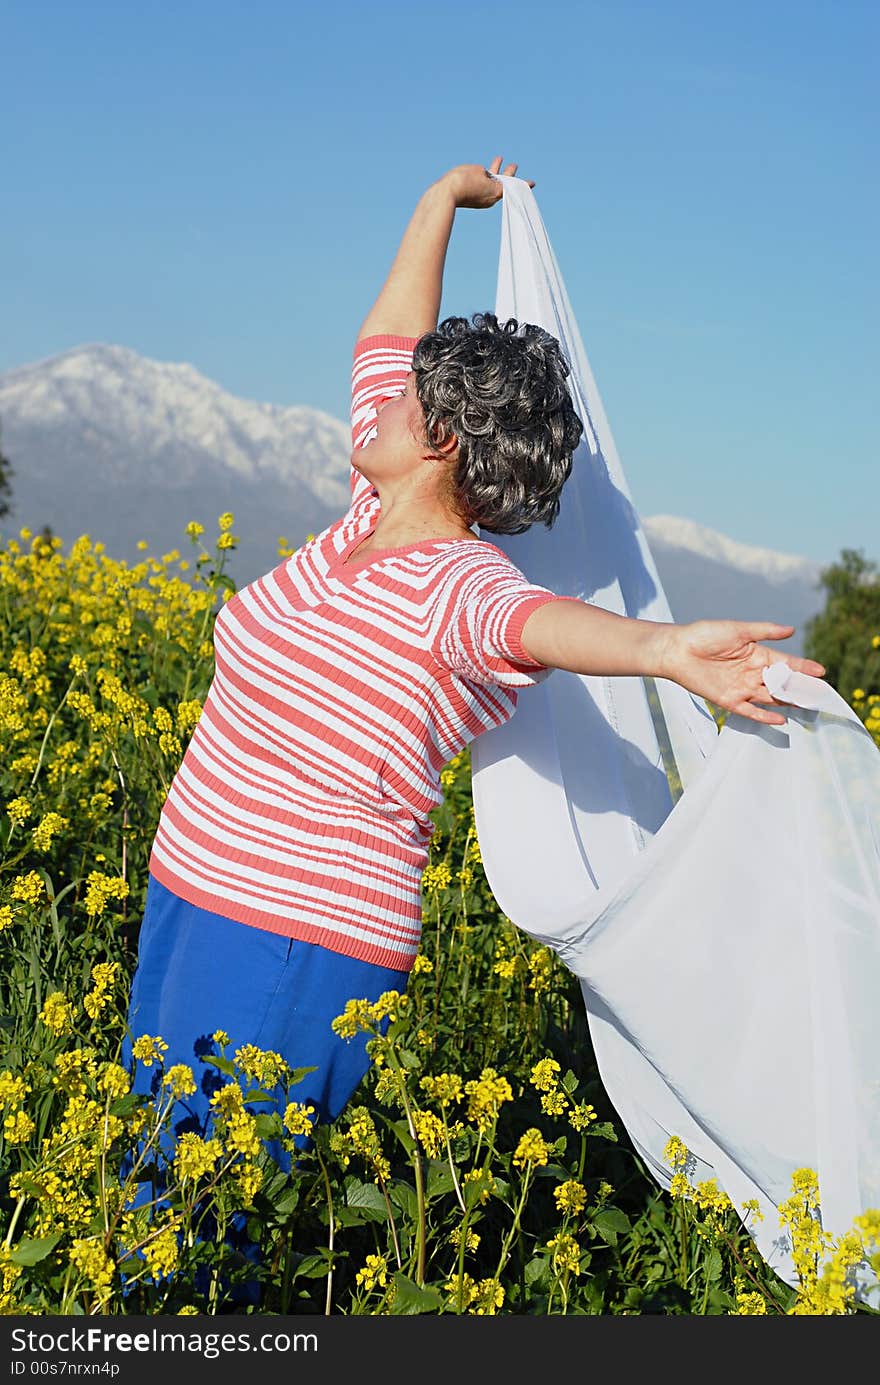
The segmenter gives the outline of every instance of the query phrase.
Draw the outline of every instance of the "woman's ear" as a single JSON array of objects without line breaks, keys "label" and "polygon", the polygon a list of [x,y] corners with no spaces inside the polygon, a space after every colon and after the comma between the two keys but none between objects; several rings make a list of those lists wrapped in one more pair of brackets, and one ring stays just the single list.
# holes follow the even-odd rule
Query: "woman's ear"
[{"label": "woman's ear", "polygon": [[458,438],[451,429],[447,429],[441,424],[435,424],[428,436],[428,442],[436,454],[444,458],[452,459],[458,448]]}]

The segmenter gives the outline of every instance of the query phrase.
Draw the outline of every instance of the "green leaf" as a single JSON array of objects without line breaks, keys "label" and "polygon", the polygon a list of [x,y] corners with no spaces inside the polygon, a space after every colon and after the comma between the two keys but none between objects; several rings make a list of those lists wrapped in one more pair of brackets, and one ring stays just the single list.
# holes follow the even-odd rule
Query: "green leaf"
[{"label": "green leaf", "polygon": [[[363,1226],[367,1221],[372,1220],[371,1214],[363,1212],[359,1209],[336,1205],[333,1214],[337,1226],[344,1227]],[[327,1224],[326,1213],[321,1216],[321,1220]]]},{"label": "green leaf", "polygon": [[346,1205],[361,1212],[371,1220],[380,1221],[385,1221],[388,1215],[388,1211],[383,1193],[375,1183],[363,1183],[356,1179],[346,1180],[345,1191]]},{"label": "green leaf", "polygon": [[607,1122],[601,1122],[597,1124],[591,1124],[583,1133],[593,1136],[599,1136],[616,1143],[618,1140],[617,1134],[613,1125]]},{"label": "green leaf", "polygon": [[329,1273],[331,1266],[326,1255],[319,1253],[305,1256],[294,1269],[291,1278],[295,1279],[299,1277],[312,1278],[323,1278]]},{"label": "green leaf", "polygon": [[401,1180],[397,1180],[389,1187],[389,1195],[392,1202],[407,1218],[414,1222],[418,1214],[418,1199],[414,1189],[407,1183]]},{"label": "green leaf", "polygon": [[549,1287],[549,1257],[541,1255],[535,1257],[526,1264],[524,1273],[525,1281],[530,1288],[545,1289]]},{"label": "green leaf", "polygon": [[13,1263],[23,1266],[33,1266],[42,1260],[49,1254],[60,1239],[62,1233],[58,1233],[48,1237],[21,1240],[11,1252],[9,1258]]},{"label": "green leaf", "polygon": [[397,1137],[407,1153],[411,1155],[417,1146],[410,1134],[406,1121],[395,1121],[383,1112],[378,1112],[383,1122]]},{"label": "green leaf", "polygon": [[721,1253],[717,1246],[713,1246],[706,1258],[704,1272],[710,1283],[715,1283],[720,1279],[723,1268],[723,1261]]},{"label": "green leaf", "polygon": [[609,1207],[594,1213],[591,1219],[591,1224],[605,1242],[612,1247],[616,1246],[618,1234],[627,1234],[631,1229],[631,1224],[628,1217],[620,1209]]},{"label": "green leaf", "polygon": [[429,1287],[421,1288],[411,1279],[400,1271],[394,1275],[393,1282],[395,1290],[391,1308],[391,1315],[414,1315],[439,1311],[443,1305],[443,1301],[438,1291]]},{"label": "green leaf", "polygon": [[428,1160],[427,1167],[426,1194],[429,1199],[441,1196],[450,1192],[455,1188],[452,1172],[447,1161],[437,1160]]},{"label": "green leaf", "polygon": [[234,1079],[237,1075],[235,1067],[231,1060],[219,1055],[211,1055],[205,1054],[200,1056],[200,1061],[206,1064],[216,1068],[221,1072]]},{"label": "green leaf", "polygon": [[317,1071],[317,1066],[310,1066],[306,1067],[301,1067],[293,1069],[288,1080],[288,1085],[294,1085],[299,1083],[309,1074]]}]

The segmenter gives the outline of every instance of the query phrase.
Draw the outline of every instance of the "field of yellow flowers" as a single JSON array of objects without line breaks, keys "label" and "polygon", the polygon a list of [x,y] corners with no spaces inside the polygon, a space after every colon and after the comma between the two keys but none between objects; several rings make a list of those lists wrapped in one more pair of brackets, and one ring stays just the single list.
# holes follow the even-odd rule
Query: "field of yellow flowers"
[{"label": "field of yellow flowers", "polygon": [[[298,1073],[269,1051],[231,1048],[221,1029],[214,1035],[220,1079],[213,1137],[180,1136],[162,1193],[152,1205],[136,1201],[132,1188],[148,1172],[173,1100],[193,1089],[195,1074],[185,1065],[164,1066],[162,1035],[135,1035],[134,1061],[161,1070],[160,1099],[137,1097],[119,1060],[152,839],[162,802],[196,722],[212,675],[212,618],[233,587],[223,564],[237,542],[228,513],[209,549],[200,523],[186,526],[187,549],[127,566],[84,537],[71,546],[24,531],[0,550],[0,725],[4,836],[0,882],[0,1108],[0,1311],[9,1314],[253,1312],[295,1314],[857,1314],[874,1310],[854,1302],[848,1269],[865,1255],[880,1267],[880,1213],[870,1213],[838,1244],[821,1235],[812,1172],[798,1170],[784,1214],[794,1241],[801,1286],[789,1288],[766,1270],[746,1231],[752,1209],[735,1209],[716,1187],[689,1183],[687,1149],[670,1140],[671,1196],[658,1190],[615,1122],[595,1069],[578,985],[550,952],[531,942],[500,914],[480,868],[466,752],[447,765],[424,891],[424,942],[406,995],[389,993],[373,1006],[354,996],[335,1025],[341,1039],[362,1030],[371,1034],[372,1070],[335,1126],[324,1128],[297,1098]],[[880,696],[859,688],[852,702],[880,744]],[[288,1090],[284,1109],[265,1111],[264,1088],[282,1081]],[[296,1154],[292,1173],[284,1173],[270,1155],[274,1141]]]}]

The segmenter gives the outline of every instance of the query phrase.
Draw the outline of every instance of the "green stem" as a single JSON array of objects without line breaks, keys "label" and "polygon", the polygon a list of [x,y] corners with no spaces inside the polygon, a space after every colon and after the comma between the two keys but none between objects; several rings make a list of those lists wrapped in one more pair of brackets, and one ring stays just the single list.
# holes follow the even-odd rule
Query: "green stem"
[{"label": "green stem", "polygon": [[330,1316],[332,1304],[333,1256],[335,1245],[335,1220],[332,1189],[327,1169],[316,1143],[315,1152],[321,1169],[328,1206],[328,1219],[329,1225],[328,1248],[330,1253],[325,1300],[325,1316]]},{"label": "green stem", "polygon": [[530,1161],[527,1166],[518,1203],[514,1215],[514,1219],[502,1245],[499,1261],[494,1277],[497,1283],[500,1279],[500,1275],[507,1260],[514,1237],[518,1232],[521,1214],[524,1207],[531,1179],[533,1167]]},{"label": "green stem", "polygon": [[15,1210],[11,1219],[4,1245],[7,1250],[10,1248],[16,1225],[26,1201],[26,1195],[21,1195],[16,1204]]},{"label": "green stem", "polygon": [[417,1254],[416,1281],[421,1288],[424,1282],[426,1261],[426,1198],[420,1149],[407,1090],[404,1071],[398,1059],[392,1043],[388,1043],[387,1050],[389,1060],[394,1071],[401,1100],[406,1116],[409,1133],[414,1145],[411,1158],[415,1179],[418,1211],[417,1226]]}]

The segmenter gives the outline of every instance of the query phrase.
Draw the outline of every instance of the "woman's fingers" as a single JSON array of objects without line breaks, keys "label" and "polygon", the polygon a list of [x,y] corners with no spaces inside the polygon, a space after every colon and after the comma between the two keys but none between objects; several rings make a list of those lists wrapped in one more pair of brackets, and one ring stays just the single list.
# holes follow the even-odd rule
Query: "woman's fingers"
[{"label": "woman's fingers", "polygon": [[[501,172],[502,156],[497,156],[492,161],[489,167],[493,172],[497,173]],[[503,176],[516,176],[516,171],[519,165],[515,162],[509,164],[503,171]],[[535,184],[534,180],[525,180],[530,187],[534,188]],[[497,164],[497,168],[493,166]]]},{"label": "woman's fingers", "polygon": [[777,662],[782,662],[789,666],[792,670],[813,676],[822,677],[826,671],[825,666],[815,660],[788,655],[780,652],[761,648],[758,652],[763,660],[763,666]]}]

